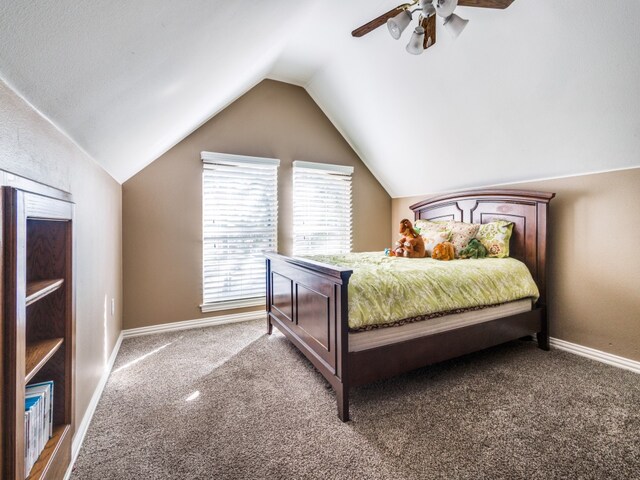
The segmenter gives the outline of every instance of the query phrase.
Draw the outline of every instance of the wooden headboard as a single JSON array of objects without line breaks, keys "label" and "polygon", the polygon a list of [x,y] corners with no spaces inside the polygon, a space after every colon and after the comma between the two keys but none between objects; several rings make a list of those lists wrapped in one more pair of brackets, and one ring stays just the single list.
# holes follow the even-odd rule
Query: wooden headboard
[{"label": "wooden headboard", "polygon": [[499,189],[482,189],[442,195],[425,200],[410,206],[415,214],[415,219],[438,220],[452,220],[483,224],[498,219],[508,220],[514,223],[513,232],[510,243],[510,256],[522,261],[527,265],[540,291],[539,304],[546,305],[546,254],[548,205],[555,193],[519,190]]}]

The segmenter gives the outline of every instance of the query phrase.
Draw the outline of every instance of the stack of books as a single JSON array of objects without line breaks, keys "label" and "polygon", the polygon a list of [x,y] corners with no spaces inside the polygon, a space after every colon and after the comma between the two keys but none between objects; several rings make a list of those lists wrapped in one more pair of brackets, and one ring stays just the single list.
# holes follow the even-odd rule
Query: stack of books
[{"label": "stack of books", "polygon": [[36,462],[53,432],[53,393],[54,381],[48,381],[40,383],[28,385],[25,390],[25,476],[28,476],[31,469]]}]

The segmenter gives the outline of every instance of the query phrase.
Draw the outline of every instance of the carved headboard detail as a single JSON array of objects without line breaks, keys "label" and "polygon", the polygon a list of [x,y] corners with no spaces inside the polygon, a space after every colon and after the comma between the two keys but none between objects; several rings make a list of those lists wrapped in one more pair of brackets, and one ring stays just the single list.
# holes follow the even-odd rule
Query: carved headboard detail
[{"label": "carved headboard detail", "polygon": [[415,214],[415,219],[438,220],[452,220],[483,224],[498,219],[508,220],[514,223],[513,233],[510,243],[510,256],[524,262],[529,269],[540,291],[539,304],[546,304],[546,253],[548,204],[556,193],[502,189],[482,189],[442,195],[425,200],[410,206]]}]

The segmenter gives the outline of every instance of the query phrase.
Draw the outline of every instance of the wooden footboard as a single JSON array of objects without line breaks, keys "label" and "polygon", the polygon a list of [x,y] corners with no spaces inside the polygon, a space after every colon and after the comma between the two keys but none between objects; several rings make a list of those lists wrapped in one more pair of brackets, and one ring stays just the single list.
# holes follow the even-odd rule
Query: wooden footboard
[{"label": "wooden footboard", "polygon": [[269,334],[274,324],[308,358],[333,387],[338,398],[338,414],[343,421],[348,420],[348,392],[349,388],[347,363],[348,355],[348,320],[347,297],[348,281],[353,271],[303,259],[287,257],[270,252],[266,256],[267,278],[267,325]]}]

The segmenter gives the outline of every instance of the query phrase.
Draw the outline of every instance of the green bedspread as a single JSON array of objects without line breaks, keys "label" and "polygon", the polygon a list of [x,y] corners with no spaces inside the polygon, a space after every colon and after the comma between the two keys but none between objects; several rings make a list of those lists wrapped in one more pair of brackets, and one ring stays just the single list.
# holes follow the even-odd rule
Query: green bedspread
[{"label": "green bedspread", "polygon": [[404,319],[432,313],[488,305],[493,305],[529,297],[536,301],[539,295],[538,289],[525,264],[513,258],[493,258],[440,261],[429,258],[415,259],[388,257],[379,252],[339,255],[316,255],[307,257],[313,260],[354,270],[349,285],[349,327],[353,329],[395,322]]}]

